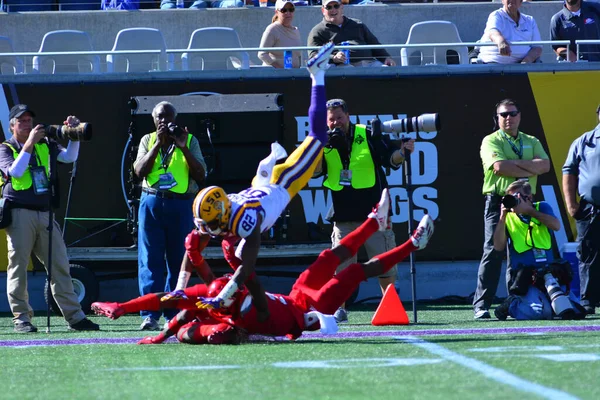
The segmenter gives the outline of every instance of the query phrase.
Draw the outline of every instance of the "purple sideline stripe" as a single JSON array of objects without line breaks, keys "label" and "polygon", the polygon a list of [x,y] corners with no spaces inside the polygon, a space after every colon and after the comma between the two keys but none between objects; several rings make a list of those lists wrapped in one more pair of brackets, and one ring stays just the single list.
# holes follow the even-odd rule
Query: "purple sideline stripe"
[{"label": "purple sideline stripe", "polygon": [[[585,325],[581,326],[559,326],[525,327],[491,328],[463,329],[408,330],[384,331],[355,331],[343,332],[333,335],[316,334],[309,333],[301,337],[299,340],[349,338],[382,337],[407,336],[457,335],[478,335],[501,334],[518,334],[564,332],[581,332],[600,331],[600,326],[592,325]],[[142,338],[75,338],[73,339],[66,339],[46,340],[42,339],[32,340],[10,340],[0,341],[0,347],[48,346],[71,345],[116,344],[135,344]],[[251,341],[279,340],[283,341],[288,339],[256,335],[251,335]],[[172,337],[167,342],[176,342]]]}]

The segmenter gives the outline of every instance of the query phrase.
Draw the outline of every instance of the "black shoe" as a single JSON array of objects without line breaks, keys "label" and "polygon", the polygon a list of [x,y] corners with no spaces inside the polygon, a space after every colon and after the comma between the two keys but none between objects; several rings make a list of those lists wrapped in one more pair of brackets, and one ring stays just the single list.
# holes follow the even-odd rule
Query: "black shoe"
[{"label": "black shoe", "polygon": [[509,315],[509,309],[512,302],[515,298],[515,296],[510,295],[512,296],[507,297],[500,305],[495,308],[494,313],[497,319],[501,321],[505,321]]},{"label": "black shoe", "polygon": [[87,318],[85,318],[80,321],[74,324],[68,326],[70,330],[79,331],[97,331],[100,329],[98,324],[94,323],[90,320]]},{"label": "black shoe", "polygon": [[587,316],[588,315],[595,314],[595,307],[588,305],[584,305],[586,306],[583,306],[585,310]]},{"label": "black shoe", "polygon": [[29,322],[19,322],[21,323],[16,323],[14,327],[14,331],[18,333],[34,333],[38,331],[37,327],[36,327]]}]

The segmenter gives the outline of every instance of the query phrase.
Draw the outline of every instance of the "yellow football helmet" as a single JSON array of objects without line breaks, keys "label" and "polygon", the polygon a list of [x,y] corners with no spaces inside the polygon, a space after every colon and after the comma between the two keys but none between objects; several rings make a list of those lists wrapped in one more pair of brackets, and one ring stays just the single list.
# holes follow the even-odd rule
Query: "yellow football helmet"
[{"label": "yellow football helmet", "polygon": [[197,194],[193,203],[193,208],[194,222],[196,226],[201,232],[214,236],[218,236],[228,231],[228,225],[231,214],[231,203],[227,196],[226,192],[220,187],[216,186],[211,186],[203,189]]}]

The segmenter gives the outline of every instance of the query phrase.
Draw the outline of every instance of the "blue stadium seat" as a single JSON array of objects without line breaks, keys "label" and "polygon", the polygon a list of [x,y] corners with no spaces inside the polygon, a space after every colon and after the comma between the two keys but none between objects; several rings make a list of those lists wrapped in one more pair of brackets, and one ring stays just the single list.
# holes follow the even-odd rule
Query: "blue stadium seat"
[{"label": "blue stadium seat", "polygon": [[[33,58],[33,72],[45,74],[72,73],[100,73],[100,58],[96,55],[60,55],[48,56],[40,55]],[[38,53],[54,52],[94,51],[89,35],[86,32],[74,30],[58,30],[45,33]]]}]

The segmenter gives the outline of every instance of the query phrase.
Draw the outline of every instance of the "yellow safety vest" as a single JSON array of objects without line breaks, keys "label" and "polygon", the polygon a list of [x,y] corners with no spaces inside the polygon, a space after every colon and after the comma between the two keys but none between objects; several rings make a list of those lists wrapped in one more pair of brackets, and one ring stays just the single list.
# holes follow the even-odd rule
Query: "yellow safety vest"
[{"label": "yellow safety vest", "polygon": [[[355,127],[354,138],[350,155],[349,171],[352,171],[351,182],[351,186],[355,189],[361,189],[373,187],[376,181],[376,172],[375,167],[368,144],[366,126],[357,124]],[[340,184],[341,171],[343,170],[343,166],[339,152],[335,149],[326,148],[324,151],[324,157],[327,167],[327,178],[322,185],[334,191],[338,191],[342,190],[344,186]]]},{"label": "yellow safety vest", "polygon": [[[520,253],[530,250],[534,247],[538,249],[549,250],[551,247],[551,236],[547,227],[543,225],[535,218],[531,218],[530,222],[527,223],[520,219],[518,215],[513,212],[509,212],[506,218],[506,226],[513,244],[514,250]],[[533,204],[539,212],[539,202]]]},{"label": "yellow safety vest", "polygon": [[[26,190],[31,188],[33,182],[29,165],[24,173],[20,178],[14,177],[10,177],[11,182],[13,190],[17,191]],[[34,146],[35,152],[38,162],[39,166],[43,166],[46,172],[46,175],[49,176],[49,148],[47,144],[43,143],[36,143]],[[15,161],[19,154],[17,150],[10,144],[6,142],[3,143],[12,149]]]},{"label": "yellow safety vest", "polygon": [[[157,156],[152,169],[146,178],[146,182],[150,187],[157,183],[161,174],[168,172],[172,173],[174,180],[178,183],[174,187],[168,190],[177,193],[186,193],[189,185],[189,167],[185,159],[183,152],[179,148],[175,147],[169,163],[165,171],[163,167],[160,154]],[[148,149],[152,148],[157,139],[157,132],[152,132],[148,144]],[[189,148],[193,135],[188,134],[187,143],[187,147]]]}]

